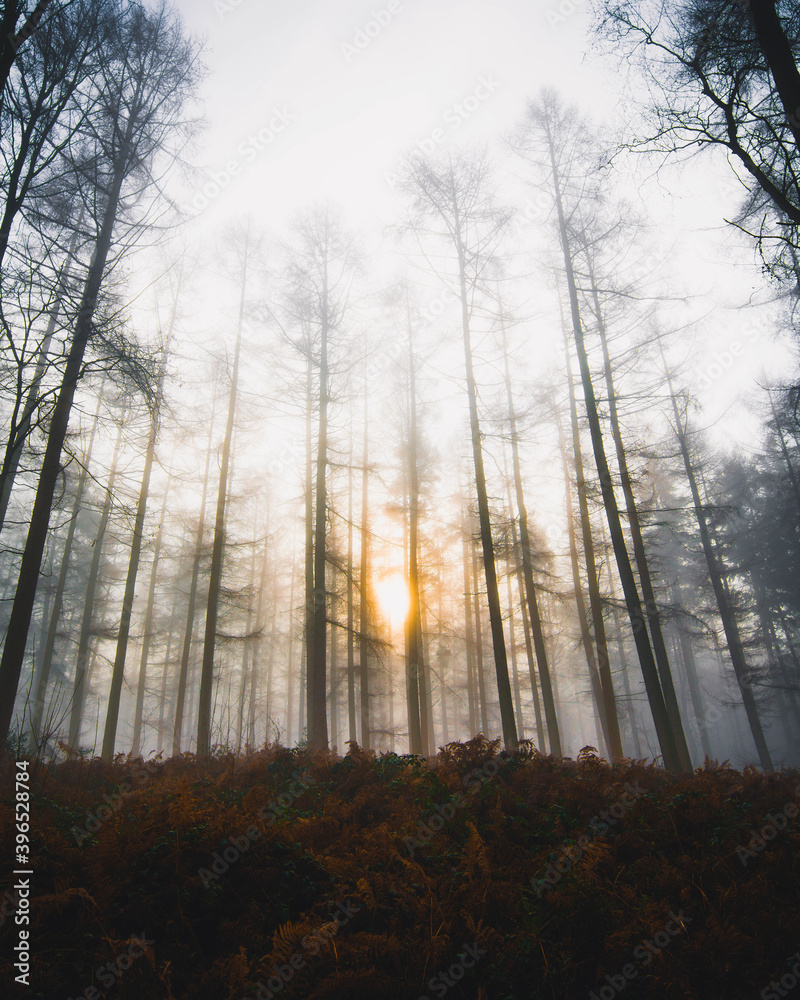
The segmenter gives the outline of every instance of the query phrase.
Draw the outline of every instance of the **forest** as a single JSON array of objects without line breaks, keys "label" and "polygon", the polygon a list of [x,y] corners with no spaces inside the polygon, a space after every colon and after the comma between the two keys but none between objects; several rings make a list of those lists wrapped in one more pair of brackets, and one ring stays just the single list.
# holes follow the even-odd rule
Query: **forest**
[{"label": "forest", "polygon": [[24,952],[2,985],[30,997],[407,997],[556,998],[785,996],[800,982],[796,804],[800,781],[800,8],[786,0],[609,0],[451,5],[307,3],[292,11],[186,0],[6,0],[0,4],[0,821],[0,945]]}]

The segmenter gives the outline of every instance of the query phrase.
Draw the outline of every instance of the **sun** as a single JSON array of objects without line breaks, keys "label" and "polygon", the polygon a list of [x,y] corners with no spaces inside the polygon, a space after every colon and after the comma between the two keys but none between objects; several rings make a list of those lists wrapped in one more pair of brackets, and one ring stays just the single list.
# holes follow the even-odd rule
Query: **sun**
[{"label": "sun", "polygon": [[410,605],[410,595],[407,582],[402,574],[398,572],[394,572],[375,583],[375,590],[378,603],[383,614],[389,621],[393,629],[398,629],[404,624]]}]

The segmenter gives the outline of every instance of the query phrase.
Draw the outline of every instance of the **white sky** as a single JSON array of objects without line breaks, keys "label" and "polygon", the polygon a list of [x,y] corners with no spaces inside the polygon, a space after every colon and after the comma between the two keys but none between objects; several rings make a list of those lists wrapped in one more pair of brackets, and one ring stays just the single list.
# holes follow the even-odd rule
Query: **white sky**
[{"label": "white sky", "polygon": [[[613,121],[629,86],[614,60],[584,55],[590,44],[585,0],[453,0],[376,2],[305,0],[291,4],[261,3],[256,0],[177,0],[188,30],[205,41],[205,61],[210,71],[203,90],[207,125],[191,158],[198,175],[184,197],[189,213],[202,209],[188,229],[188,243],[206,247],[228,220],[251,215],[255,226],[282,233],[293,212],[326,197],[342,207],[347,224],[379,235],[385,222],[396,221],[401,205],[387,178],[397,168],[402,153],[438,134],[446,142],[496,142],[520,119],[527,98],[550,85],[597,122]],[[739,308],[752,293],[764,298],[763,283],[749,247],[722,222],[734,214],[740,192],[723,158],[704,156],[650,178],[641,192],[631,188],[630,199],[650,215],[681,293],[696,295],[697,314],[707,314],[698,350],[697,375],[702,377],[737,338],[736,329],[747,316]],[[785,351],[764,350],[764,337],[742,342],[744,349],[706,395],[712,421],[767,374],[761,370],[766,361],[779,373],[788,362]],[[250,143],[278,112],[291,119],[270,141],[255,149]],[[745,440],[758,431],[753,411],[740,405],[735,424]],[[494,92],[478,91],[480,101],[468,101],[483,78]],[[216,197],[211,175],[223,178],[224,191]],[[353,54],[358,31],[369,44]],[[375,33],[377,11],[387,23]],[[730,420],[721,440],[730,439]],[[758,322],[768,327],[763,311]]]},{"label": "white sky", "polygon": [[[357,32],[374,20],[372,11],[389,13],[386,4],[348,0],[269,4],[241,0],[236,7],[224,0],[179,0],[188,29],[207,40],[206,61],[211,71],[206,87],[209,129],[203,137],[198,166],[219,172],[230,159],[242,162],[243,174],[211,212],[251,210],[272,226],[284,217],[288,209],[328,196],[341,203],[354,226],[390,211],[393,196],[385,175],[396,169],[398,153],[429,138],[436,128],[444,130],[447,140],[491,141],[519,119],[526,96],[534,96],[542,85],[556,85],[568,98],[582,102],[591,93],[590,110],[601,113],[614,107],[610,71],[582,64],[586,18],[581,9],[551,26],[546,15],[559,9],[551,0],[480,2],[399,0],[399,10],[363,50],[348,59],[341,45],[352,45]],[[295,117],[257,157],[246,162],[237,148],[269,123],[275,108]],[[453,108],[474,93],[482,77],[498,85],[473,113],[460,116]]]}]

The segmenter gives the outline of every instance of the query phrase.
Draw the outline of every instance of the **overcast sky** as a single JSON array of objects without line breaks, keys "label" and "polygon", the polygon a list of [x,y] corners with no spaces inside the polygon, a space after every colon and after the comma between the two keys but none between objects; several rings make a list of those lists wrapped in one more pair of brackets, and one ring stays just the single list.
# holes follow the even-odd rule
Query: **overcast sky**
[{"label": "overcast sky", "polygon": [[[596,63],[583,65],[586,26],[585,3],[561,5],[576,12],[563,17],[552,0],[481,2],[393,0],[392,5],[344,0],[335,3],[305,0],[290,5],[243,0],[235,5],[225,0],[179,0],[188,29],[206,40],[206,61],[211,71],[206,87],[208,129],[201,141],[200,165],[220,173],[231,160],[241,163],[242,175],[223,199],[227,210],[248,206],[273,223],[291,207],[330,195],[342,204],[355,225],[385,211],[392,195],[386,176],[397,168],[398,152],[425,142],[491,141],[519,119],[526,99],[545,85],[555,86],[587,109],[602,114],[614,107],[613,74]],[[262,129],[268,129],[276,111],[292,118],[272,140],[257,150],[249,141]]]},{"label": "overcast sky", "polygon": [[[619,124],[619,110],[631,85],[612,57],[584,54],[591,48],[586,0],[466,0],[376,2],[305,0],[290,4],[264,3],[259,0],[177,0],[188,30],[204,41],[208,75],[203,90],[206,125],[192,158],[198,173],[185,195],[188,212],[198,215],[189,228],[189,242],[202,244],[228,220],[249,214],[257,227],[281,233],[293,212],[328,197],[342,207],[346,223],[379,233],[385,222],[396,219],[401,206],[390,181],[403,153],[415,148],[433,149],[460,142],[495,143],[522,117],[526,99],[551,85],[598,123]],[[703,377],[729,349],[740,325],[753,319],[739,308],[752,296],[767,295],[751,248],[722,221],[734,214],[740,192],[722,157],[705,156],[630,186],[629,199],[651,217],[655,239],[675,276],[675,293],[697,295],[697,314],[705,314],[696,374]],[[762,337],[741,341],[743,348],[705,396],[714,421],[764,376],[763,361],[772,356]],[[720,437],[726,441],[734,424],[745,438],[756,436],[757,422],[753,410],[741,405],[738,417]],[[777,352],[777,370],[785,364],[785,352]],[[762,328],[770,323],[762,311],[757,319]]]}]

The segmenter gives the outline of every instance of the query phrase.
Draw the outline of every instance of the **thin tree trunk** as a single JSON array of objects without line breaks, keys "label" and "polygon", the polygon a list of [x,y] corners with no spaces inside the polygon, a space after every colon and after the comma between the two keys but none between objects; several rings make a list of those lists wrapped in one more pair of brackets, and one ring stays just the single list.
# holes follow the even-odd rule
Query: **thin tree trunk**
[{"label": "thin tree trunk", "polygon": [[94,542],[78,644],[69,729],[69,743],[74,749],[78,747],[85,697],[86,672],[91,640],[91,627],[97,584],[106,528],[113,503],[113,492],[116,480],[116,473],[122,435],[122,420],[120,420],[106,490],[106,494]]},{"label": "thin tree trunk", "polygon": [[330,742],[333,749],[337,747],[336,741],[339,730],[338,694],[339,676],[338,653],[338,595],[336,594],[334,581],[334,587],[330,596],[331,609],[330,614]]},{"label": "thin tree trunk", "polygon": [[647,630],[647,624],[626,546],[613,484],[605,452],[602,433],[586,350],[566,220],[562,202],[559,173],[556,165],[553,141],[548,129],[548,139],[556,209],[571,309],[573,334],[576,345],[595,460],[617,565],[658,739],[666,769],[672,771],[681,771],[681,762],[674,733],[671,727]]},{"label": "thin tree trunk", "polygon": [[239,368],[247,279],[248,254],[249,248],[246,243],[243,266],[235,350],[232,371],[226,429],[222,450],[208,595],[199,698],[197,732],[197,755],[203,757],[209,756],[212,721],[211,708],[219,598],[223,567],[228,475],[237,399]]},{"label": "thin tree trunk", "polygon": [[299,697],[299,714],[298,718],[299,734],[306,728],[306,741],[310,742],[310,733],[307,727],[312,714],[308,702],[310,696],[309,677],[313,676],[314,616],[314,521],[313,488],[312,425],[312,365],[311,350],[309,346],[306,377],[306,420],[305,435],[306,457],[305,492],[305,604],[304,637],[305,653],[301,669]]},{"label": "thin tree trunk", "polygon": [[314,588],[312,657],[309,661],[308,686],[308,745],[318,748],[328,748],[327,698],[327,599],[326,578],[327,556],[327,494],[329,373],[328,362],[328,341],[329,327],[328,304],[328,272],[326,258],[323,269],[320,338],[318,420],[314,533]]},{"label": "thin tree trunk", "polygon": [[[145,462],[136,512],[127,574],[110,688],[101,754],[102,759],[110,763],[114,754],[116,733],[132,613],[141,549],[151,473],[159,427],[159,410],[163,388],[163,369],[158,389],[154,412],[151,416],[151,426],[145,458]],[[167,352],[165,348],[163,363],[165,367]]]},{"label": "thin tree trunk", "polygon": [[[527,510],[522,479],[517,421],[510,375],[505,326],[503,324],[503,341],[505,376],[511,436],[512,458],[522,556],[522,574],[527,602],[527,611],[536,657],[551,753],[559,759],[563,756],[558,722],[553,695],[550,673],[533,572]],[[534,677],[532,673],[533,694],[538,706],[538,697]]]},{"label": "thin tree trunk", "polygon": [[92,333],[94,313],[111,246],[123,181],[133,134],[133,119],[129,118],[121,147],[121,152],[112,180],[94,252],[85,283],[74,332],[69,348],[61,384],[51,415],[47,441],[10,617],[0,667],[0,745],[4,744],[10,725],[23,662],[55,491],[61,469],[61,455],[76,389],[81,374],[85,350]]},{"label": "thin tree trunk", "polygon": [[487,695],[485,682],[484,663],[484,655],[481,605],[478,578],[478,563],[476,547],[471,534],[469,548],[472,567],[472,580],[476,641],[476,651],[475,664],[477,685],[476,693],[481,721],[481,729],[485,736],[489,734]]},{"label": "thin tree trunk", "polygon": [[[244,732],[244,710],[246,694],[248,683],[248,662],[251,657],[255,660],[254,649],[256,640],[250,638],[253,620],[252,598],[255,586],[256,554],[257,539],[254,539],[251,552],[249,585],[250,593],[246,614],[245,638],[243,642],[241,672],[237,710],[236,729],[237,751],[241,751]],[[256,506],[254,522],[258,526],[258,504],[256,498]]]},{"label": "thin tree trunk", "polygon": [[730,657],[741,694],[751,732],[761,764],[765,771],[773,771],[773,765],[764,735],[756,702],[748,680],[748,669],[743,649],[737,621],[723,583],[722,573],[713,549],[705,512],[698,488],[696,476],[690,456],[685,429],[680,414],[669,374],[667,374],[675,423],[674,428],[678,440],[691,493],[708,572],[714,591],[727,642]]},{"label": "thin tree trunk", "polygon": [[290,584],[289,617],[288,616],[286,661],[287,665],[287,693],[286,708],[287,730],[286,740],[287,746],[292,746],[292,718],[294,651],[294,639],[293,622],[296,580],[296,539],[293,533],[292,546],[292,566]]},{"label": "thin tree trunk", "polygon": [[[62,298],[65,293],[69,267],[73,257],[77,243],[78,235],[76,231],[71,240],[59,278],[55,302],[50,312],[48,323],[38,354],[32,377],[19,420],[16,405],[9,420],[10,427],[9,436],[0,473],[0,533],[3,528],[11,495],[24,445],[31,431],[33,416],[39,404],[38,393],[45,371],[51,343],[55,333]],[[83,217],[82,211],[77,225],[80,227]]]},{"label": "thin tree trunk", "polygon": [[186,623],[183,638],[175,707],[175,713],[172,743],[172,756],[181,754],[181,743],[185,702],[189,669],[192,638],[194,626],[200,566],[202,557],[211,454],[211,447],[217,399],[215,392],[212,401],[212,406],[210,418],[200,505],[198,529],[194,552],[188,598]]},{"label": "thin tree trunk", "polygon": [[430,756],[427,735],[427,708],[425,696],[422,634],[421,630],[419,572],[418,564],[419,490],[419,476],[417,452],[417,411],[415,369],[415,360],[413,352],[413,334],[408,293],[406,288],[406,312],[408,337],[409,409],[407,480],[408,488],[408,526],[407,547],[409,607],[405,625],[407,673],[407,691],[410,750],[412,754]]},{"label": "thin tree trunk", "polygon": [[[353,541],[354,530],[353,521],[353,469],[352,438],[351,438],[350,461],[348,468],[348,528],[346,598],[347,606],[347,693],[348,715],[348,743],[357,743],[357,729],[355,699],[355,646],[354,623],[355,618],[354,605],[354,576]],[[351,407],[351,429],[353,424]]]},{"label": "thin tree trunk", "polygon": [[510,568],[506,575],[507,579],[507,591],[509,634],[509,646],[511,657],[512,677],[515,711],[518,722],[518,739],[524,740],[525,736],[519,677],[518,673],[517,654],[516,631],[511,576]]},{"label": "thin tree trunk", "polygon": [[362,479],[360,572],[359,576],[360,592],[359,624],[360,690],[361,742],[362,749],[371,749],[369,673],[369,646],[368,593],[369,581],[368,572],[369,536],[368,513],[368,493],[369,477],[368,388],[365,381],[363,428]]},{"label": "thin tree trunk", "polygon": [[98,397],[98,405],[93,420],[88,443],[84,456],[72,508],[68,530],[63,549],[58,579],[53,601],[35,692],[31,727],[36,739],[40,730],[56,639],[63,606],[63,601],[71,559],[73,542],[79,515],[82,508],[86,482],[92,454],[94,440],[99,423],[99,414],[102,403],[102,391]]},{"label": "thin tree trunk", "polygon": [[6,0],[3,6],[2,20],[0,22],[0,110],[3,105],[3,98],[9,75],[19,49],[35,32],[46,9],[53,0],[39,0],[21,27],[17,28],[17,21],[20,11],[19,0]]},{"label": "thin tree trunk", "polygon": [[594,541],[588,503],[588,495],[571,364],[568,345],[565,339],[565,348],[577,490],[591,612],[601,690],[601,699],[597,705],[607,750],[612,760],[622,759],[623,755],[616,704],[610,665],[610,660],[595,556]]},{"label": "thin tree trunk", "polygon": [[[693,708],[698,728],[704,759],[711,756],[705,712],[703,704],[695,657],[690,638],[681,627],[676,629]],[[680,585],[676,583],[672,587],[672,601],[680,606],[683,602]]]},{"label": "thin tree trunk", "polygon": [[[466,272],[466,254],[461,237],[461,218],[458,206],[453,203],[458,260],[463,340],[473,456],[479,521],[488,604],[504,745],[509,749],[517,743],[517,736],[508,667],[496,569],[484,465],[476,386],[473,365]],[[483,679],[480,671],[479,680]]]},{"label": "thin tree trunk", "polygon": [[425,729],[427,736],[428,756],[434,755],[436,746],[433,705],[433,683],[430,644],[426,653],[425,646],[425,636],[429,634],[428,628],[427,609],[425,605],[421,603],[420,610],[420,641],[422,645],[422,685],[421,692],[424,696],[425,718],[426,722]]},{"label": "thin tree trunk", "polygon": [[595,315],[603,354],[605,381],[608,395],[610,424],[615,446],[636,564],[655,657],[667,712],[674,735],[682,771],[692,771],[692,762],[687,745],[662,628],[660,616],[643,537],[638,507],[634,493],[622,435],[605,323],[593,270],[590,261],[589,272]]},{"label": "thin tree trunk", "polygon": [[465,649],[467,665],[467,690],[469,735],[471,739],[477,735],[478,729],[475,682],[475,655],[476,645],[474,637],[471,570],[472,562],[470,554],[471,545],[466,516],[464,516],[462,527],[463,532],[462,547],[464,591],[465,627]]},{"label": "thin tree trunk", "polygon": [[155,541],[144,624],[134,720],[132,754],[137,757],[140,750],[147,666],[152,638],[158,568],[159,567],[167,501],[169,493],[171,470],[167,478]]},{"label": "thin tree trunk", "polygon": [[162,669],[159,708],[157,750],[157,754],[161,754],[163,750],[164,740],[166,733],[166,723],[167,682],[172,643],[173,639],[172,630],[170,629],[167,634],[166,645]]},{"label": "thin tree trunk", "polygon": [[264,605],[268,575],[269,555],[269,517],[267,517],[259,588],[259,597],[256,620],[256,625],[259,633],[255,641],[250,679],[248,718],[248,742],[251,746],[255,746],[255,725],[256,705],[260,672],[261,652],[263,644],[264,612]]},{"label": "thin tree trunk", "polygon": [[[518,599],[520,604],[526,653],[535,715],[538,745],[543,752],[547,752],[547,744],[541,706],[540,702],[536,669],[527,604],[525,597],[525,589],[522,564],[519,560],[516,565],[516,576]],[[515,540],[515,550],[518,542]],[[552,747],[549,752],[553,753]]]}]

